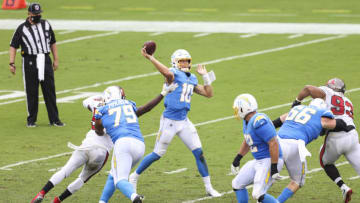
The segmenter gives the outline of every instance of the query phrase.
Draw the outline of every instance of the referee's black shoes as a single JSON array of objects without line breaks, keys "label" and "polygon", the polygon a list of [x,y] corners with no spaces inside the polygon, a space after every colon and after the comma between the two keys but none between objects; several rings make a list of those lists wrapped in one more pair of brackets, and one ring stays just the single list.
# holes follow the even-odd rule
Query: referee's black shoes
[{"label": "referee's black shoes", "polygon": [[27,125],[28,129],[29,128],[37,127],[35,122],[28,122]]},{"label": "referee's black shoes", "polygon": [[52,122],[48,125],[59,127],[61,127],[65,126],[65,123],[64,123],[59,120],[60,121]]}]

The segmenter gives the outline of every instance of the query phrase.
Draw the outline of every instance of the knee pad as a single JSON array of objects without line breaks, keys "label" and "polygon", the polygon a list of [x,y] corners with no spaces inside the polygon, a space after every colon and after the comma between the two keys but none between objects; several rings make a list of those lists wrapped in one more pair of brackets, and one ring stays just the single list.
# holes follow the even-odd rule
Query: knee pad
[{"label": "knee pad", "polygon": [[232,180],[232,189],[233,187],[234,191],[237,190],[244,189],[240,187],[238,183],[237,185],[237,182],[235,178]]},{"label": "knee pad", "polygon": [[252,195],[253,199],[259,200],[257,201],[260,202],[264,199],[265,194],[259,194],[258,192],[254,192],[253,190]]},{"label": "knee pad", "polygon": [[68,187],[69,192],[73,193],[72,194],[76,192],[78,190],[83,186],[84,182],[81,178],[77,178],[76,180],[71,183]]}]

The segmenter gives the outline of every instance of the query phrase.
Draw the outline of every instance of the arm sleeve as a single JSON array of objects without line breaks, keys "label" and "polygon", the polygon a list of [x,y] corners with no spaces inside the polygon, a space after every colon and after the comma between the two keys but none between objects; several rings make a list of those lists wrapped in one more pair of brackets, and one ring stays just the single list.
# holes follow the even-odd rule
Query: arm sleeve
[{"label": "arm sleeve", "polygon": [[14,33],[12,39],[10,43],[10,46],[15,48],[18,49],[20,47],[21,39],[22,34],[20,28],[21,30],[21,26],[20,25]]},{"label": "arm sleeve", "polygon": [[257,117],[254,122],[254,128],[256,133],[261,139],[267,143],[268,142],[274,137],[276,136],[276,132],[275,128],[269,120],[267,120],[263,115],[262,117],[261,115]]},{"label": "arm sleeve", "polygon": [[56,40],[54,32],[51,25],[49,23],[50,29],[49,30],[51,38],[50,43],[51,46],[53,44],[56,43]]}]

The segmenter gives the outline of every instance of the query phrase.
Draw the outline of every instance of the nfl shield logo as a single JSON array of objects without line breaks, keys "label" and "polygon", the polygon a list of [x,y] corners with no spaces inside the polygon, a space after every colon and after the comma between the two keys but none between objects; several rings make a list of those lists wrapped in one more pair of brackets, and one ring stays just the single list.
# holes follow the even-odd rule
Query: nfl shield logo
[{"label": "nfl shield logo", "polygon": [[35,5],[35,9],[37,12],[40,8],[39,5]]}]

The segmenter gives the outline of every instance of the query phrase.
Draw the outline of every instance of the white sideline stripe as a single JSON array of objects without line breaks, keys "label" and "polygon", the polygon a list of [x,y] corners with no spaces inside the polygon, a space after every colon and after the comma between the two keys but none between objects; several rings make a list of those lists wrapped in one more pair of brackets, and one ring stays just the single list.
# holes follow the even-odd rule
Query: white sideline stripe
[{"label": "white sideline stripe", "polygon": [[[36,161],[49,159],[53,158],[58,157],[72,153],[73,152],[67,152],[65,153],[64,153],[47,157],[28,161],[22,161],[17,163],[4,166],[0,168],[0,170],[12,170],[7,168],[9,168],[20,165],[33,162]],[[226,117],[217,119],[203,122],[195,124],[193,125],[198,126],[205,125],[218,122],[225,120],[227,120],[232,118],[235,116],[228,116]],[[271,107],[260,109],[259,108],[259,112],[262,112],[271,110],[284,107],[287,106],[289,106],[293,103],[284,103],[286,104],[276,105]],[[156,132],[154,133],[148,134],[143,136],[144,138],[153,136],[158,134],[158,132]],[[360,88],[355,88],[347,91],[346,93],[351,92],[359,91],[360,89]],[[306,99],[302,101],[304,102],[308,101],[311,99]]]},{"label": "white sideline stripe", "polygon": [[[75,38],[61,41],[55,43],[58,45],[63,44],[64,44],[68,43],[73,42],[89,39],[93,39],[94,38],[107,36],[114,35],[119,33],[121,32],[106,32],[108,33],[103,33],[92,35],[91,35],[80,37]],[[2,51],[4,52],[0,52],[0,55],[8,54],[10,52],[6,51]],[[20,52],[20,49],[18,49],[17,52]]]},{"label": "white sideline stripe", "polygon": [[164,172],[162,173],[169,174],[173,174],[182,172],[187,170],[187,168],[180,168],[182,169],[173,170],[175,171]]},{"label": "white sideline stripe", "polygon": [[296,35],[291,35],[287,37],[290,39],[292,39],[304,36],[304,34],[294,34]]},{"label": "white sideline stripe", "polygon": [[[89,20],[69,20],[51,19],[50,22],[54,30],[66,30],[99,31],[111,31],[134,32],[153,32],[200,33],[206,32],[209,33],[248,33],[271,34],[296,34],[300,33],[307,34],[360,34],[360,24],[346,24],[324,23],[280,23],[258,22],[254,23],[250,22],[218,22],[186,21],[121,21],[101,20],[97,21]],[[21,19],[0,19],[0,29],[5,30],[14,30],[25,20]]]},{"label": "white sideline stripe", "polygon": [[200,33],[195,35],[192,37],[196,38],[210,35],[212,33]]},{"label": "white sideline stripe", "polygon": [[355,177],[350,177],[349,180],[353,180],[358,179],[360,178],[360,176],[353,176]]},{"label": "white sideline stripe", "polygon": [[[217,197],[208,196],[207,197],[203,197],[198,199],[181,202],[184,203],[192,203],[204,200],[216,198]],[[306,172],[306,174],[316,173],[317,172],[323,170],[322,168],[316,168]],[[347,161],[343,162],[336,164],[336,166],[340,166],[345,165],[349,163],[350,162]],[[221,193],[222,195],[229,194],[233,193],[233,190],[232,190],[225,192]],[[280,181],[284,180],[289,179],[289,176],[283,176],[281,180]],[[253,186],[254,185],[250,185],[245,188],[249,189],[253,187]]]},{"label": "white sideline stripe", "polygon": [[156,36],[165,34],[167,32],[157,32],[149,34],[149,36]]},{"label": "white sideline stripe", "polygon": [[62,34],[67,34],[72,33],[77,31],[73,30],[66,30],[61,32],[60,32],[57,34],[64,35]]},{"label": "white sideline stripe", "polygon": [[[207,61],[200,63],[206,65],[213,64],[236,59],[259,55],[274,52],[285,50],[291,48],[299,47],[311,44],[319,43],[322,42],[337,39],[346,37],[346,35],[337,35],[339,36],[335,36],[317,39],[299,43],[289,45],[281,47],[275,48],[259,51],[249,53],[233,56],[222,58],[210,61]],[[98,87],[102,85],[106,85],[134,79],[142,78],[146,77],[160,74],[158,71],[156,72],[148,73],[139,75],[131,76],[115,80],[100,83],[96,83],[92,85],[85,86],[72,89],[65,90],[59,91],[55,94],[69,93],[68,92],[81,90],[94,87]],[[5,104],[16,103],[14,102],[24,101],[25,99],[20,100],[18,99],[19,100],[7,101],[9,102],[0,103],[0,106]],[[193,67],[197,67],[197,64],[194,64]]]},{"label": "white sideline stripe", "polygon": [[253,37],[259,35],[255,33],[249,33],[251,34],[244,35],[240,35],[240,38],[248,38]]},{"label": "white sideline stripe", "polygon": [[59,154],[46,157],[30,160],[18,162],[14,164],[12,164],[5,166],[1,167],[0,170],[12,170],[11,167],[17,166],[30,163],[40,161],[49,159],[63,156],[68,155],[73,153],[71,152],[67,152]]}]

